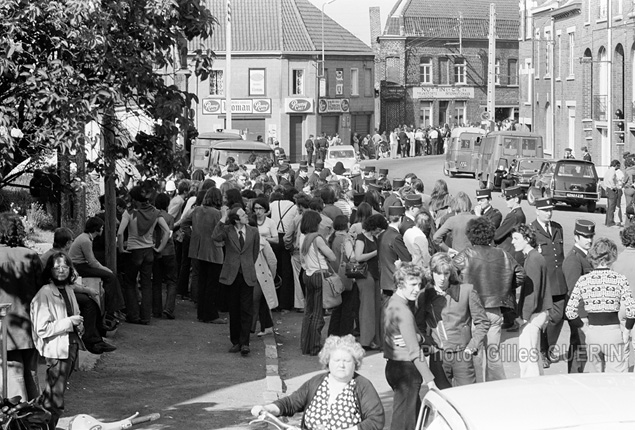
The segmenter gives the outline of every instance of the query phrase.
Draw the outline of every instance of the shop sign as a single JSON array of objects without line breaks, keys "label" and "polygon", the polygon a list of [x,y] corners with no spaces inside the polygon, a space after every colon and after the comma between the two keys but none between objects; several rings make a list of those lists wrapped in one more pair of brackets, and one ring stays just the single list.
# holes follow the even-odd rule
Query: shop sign
[{"label": "shop sign", "polygon": [[332,113],[350,112],[350,106],[349,99],[319,99],[319,113]]},{"label": "shop sign", "polygon": [[285,98],[285,113],[314,113],[314,104],[312,99],[298,98]]},{"label": "shop sign", "polygon": [[[271,99],[231,99],[232,109],[232,113],[239,114],[271,114],[272,108]],[[226,100],[218,98],[207,98],[202,100],[202,109],[204,115],[217,115],[226,113]]]},{"label": "shop sign", "polygon": [[413,99],[474,99],[474,87],[453,86],[455,87],[413,87]]}]

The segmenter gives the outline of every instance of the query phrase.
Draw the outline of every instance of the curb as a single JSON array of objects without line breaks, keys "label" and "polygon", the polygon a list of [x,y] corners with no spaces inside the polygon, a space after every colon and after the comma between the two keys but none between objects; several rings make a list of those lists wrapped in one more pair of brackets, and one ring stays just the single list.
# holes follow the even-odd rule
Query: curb
[{"label": "curb", "polygon": [[263,395],[265,403],[269,403],[280,398],[283,393],[283,382],[279,372],[279,358],[277,346],[277,334],[275,330],[273,336],[264,336],[263,339],[265,349],[266,384],[267,388]]}]

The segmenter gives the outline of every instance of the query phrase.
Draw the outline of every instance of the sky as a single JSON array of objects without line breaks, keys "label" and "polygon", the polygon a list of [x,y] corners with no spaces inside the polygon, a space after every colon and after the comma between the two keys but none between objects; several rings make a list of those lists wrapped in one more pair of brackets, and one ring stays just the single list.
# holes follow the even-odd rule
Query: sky
[{"label": "sky", "polygon": [[[325,6],[324,10],[326,15],[330,17],[341,25],[365,43],[370,46],[370,36],[369,7],[378,6],[381,8],[381,13],[382,29],[385,24],[387,17],[391,10],[398,0],[334,0],[334,2]],[[308,0],[320,9],[327,0]]]}]

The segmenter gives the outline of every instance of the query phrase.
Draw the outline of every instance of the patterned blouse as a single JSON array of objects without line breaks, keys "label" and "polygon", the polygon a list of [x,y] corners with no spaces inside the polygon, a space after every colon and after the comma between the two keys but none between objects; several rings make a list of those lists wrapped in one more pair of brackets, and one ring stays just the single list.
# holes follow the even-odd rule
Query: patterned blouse
[{"label": "patterned blouse", "polygon": [[306,428],[310,430],[330,430],[348,428],[358,424],[362,421],[361,414],[354,391],[356,382],[353,378],[337,396],[334,402],[330,405],[328,404],[329,396],[329,385],[327,376],[319,386],[315,396],[310,403],[305,413],[304,418]]},{"label": "patterned blouse", "polygon": [[589,273],[580,277],[576,283],[566,307],[566,315],[569,320],[575,320],[579,318],[578,311],[578,306],[581,300],[584,302],[584,309],[589,313],[617,313],[622,305],[625,309],[627,318],[631,319],[635,318],[635,301],[632,296],[627,279],[623,275],[608,269],[597,269]]}]

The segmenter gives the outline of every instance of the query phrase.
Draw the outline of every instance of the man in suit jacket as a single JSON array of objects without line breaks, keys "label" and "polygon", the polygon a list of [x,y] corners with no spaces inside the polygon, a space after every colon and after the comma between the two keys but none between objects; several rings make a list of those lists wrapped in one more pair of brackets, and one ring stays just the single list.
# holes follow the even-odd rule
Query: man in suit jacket
[{"label": "man in suit jacket", "polygon": [[551,220],[554,206],[551,198],[536,199],[536,209],[537,219],[530,224],[536,229],[536,248],[543,256],[547,264],[549,289],[552,295],[553,306],[550,311],[550,321],[543,333],[541,341],[541,348],[544,355],[543,359],[544,363],[559,361],[561,351],[554,351],[553,347],[556,343],[560,334],[564,320],[564,314],[568,290],[562,267],[564,259],[563,240],[563,230],[561,225]]},{"label": "man in suit jacket", "polygon": [[[576,221],[574,231],[574,246],[564,260],[562,267],[567,287],[569,297],[576,283],[581,276],[590,273],[593,269],[587,258],[587,254],[592,245],[595,232],[595,223],[588,220],[580,219]],[[584,351],[585,345],[585,335],[582,329],[575,327],[569,323],[570,329],[570,344],[567,356],[568,368],[568,373],[583,373],[586,362],[586,355]],[[583,318],[587,317],[583,306],[579,306],[578,313]]]},{"label": "man in suit jacket", "polygon": [[399,228],[402,218],[405,213],[405,207],[401,206],[388,207],[388,218],[389,224],[387,229],[379,236],[378,247],[378,257],[380,269],[380,285],[385,295],[390,296],[395,289],[393,275],[396,269],[394,264],[398,260],[405,262],[410,262],[412,258],[403,240],[402,236],[399,232]]},{"label": "man in suit jacket", "polygon": [[475,215],[479,215],[484,217],[488,219],[492,222],[496,229],[500,227],[502,220],[502,213],[491,205],[491,190],[487,189],[481,190],[476,190],[476,198],[478,204],[474,207],[474,211]]},{"label": "man in suit jacket", "polygon": [[220,276],[220,283],[229,287],[230,339],[233,345],[228,352],[240,352],[244,356],[250,354],[249,341],[253,309],[253,288],[258,285],[255,266],[260,248],[260,236],[257,228],[248,225],[249,221],[248,216],[242,208],[238,206],[231,209],[228,214],[224,213],[220,221],[216,226],[211,238],[216,242],[223,242],[225,246],[225,257]]},{"label": "man in suit jacket", "polygon": [[497,246],[506,251],[515,258],[520,265],[523,266],[523,260],[522,253],[516,253],[514,247],[511,242],[511,236],[514,228],[526,222],[526,217],[520,205],[521,198],[523,193],[521,187],[510,187],[505,190],[504,195],[507,203],[507,207],[511,209],[495,232],[494,241]]}]

